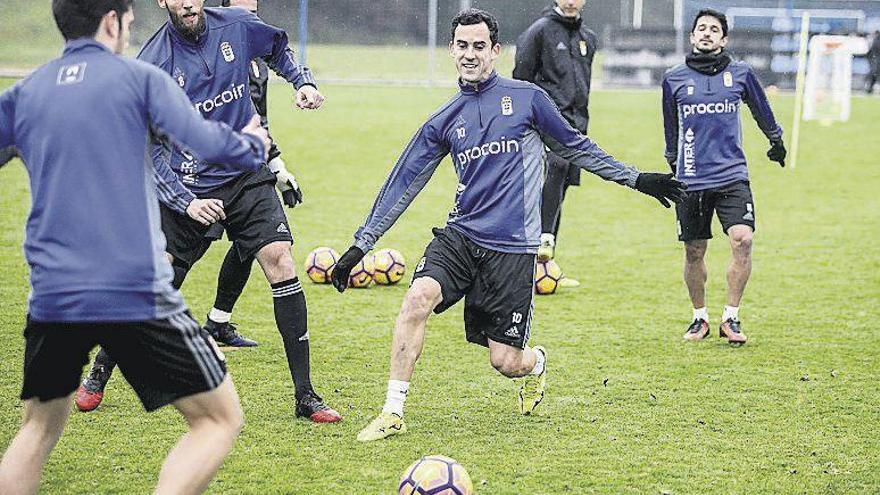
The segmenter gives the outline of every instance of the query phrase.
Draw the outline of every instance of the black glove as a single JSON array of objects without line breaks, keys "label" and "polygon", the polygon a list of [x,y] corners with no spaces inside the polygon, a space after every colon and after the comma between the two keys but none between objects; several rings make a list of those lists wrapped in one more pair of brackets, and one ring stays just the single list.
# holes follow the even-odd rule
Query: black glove
[{"label": "black glove", "polygon": [[337,262],[333,270],[331,278],[334,286],[340,293],[344,292],[348,286],[350,274],[353,268],[364,258],[365,254],[361,249],[355,246],[351,246],[340,258]]},{"label": "black glove", "polygon": [[680,203],[684,198],[687,185],[673,178],[673,174],[647,173],[640,173],[637,179],[635,189],[645,194],[656,198],[664,207],[668,208],[671,206],[669,200],[675,203]]},{"label": "black glove", "polygon": [[787,153],[782,140],[771,141],[771,148],[767,153],[767,157],[772,161],[779,163],[781,167],[785,167],[785,160]]}]

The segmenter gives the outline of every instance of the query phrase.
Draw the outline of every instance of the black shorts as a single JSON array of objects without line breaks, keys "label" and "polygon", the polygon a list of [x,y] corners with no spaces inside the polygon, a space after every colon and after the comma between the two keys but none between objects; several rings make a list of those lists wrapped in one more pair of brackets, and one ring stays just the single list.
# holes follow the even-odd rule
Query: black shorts
[{"label": "black shorts", "polygon": [[219,386],[226,376],[225,360],[216,345],[189,313],[184,312],[162,320],[122,323],[65,323],[39,322],[28,319],[24,334],[26,341],[24,364],[24,377],[21,395],[22,401],[34,398],[45,401],[68,396],[78,388],[84,366],[88,363],[91,350],[99,344],[118,362],[120,370],[137,394],[147,411],[152,411],[184,397],[212,390]]},{"label": "black shorts", "polygon": [[[254,181],[253,177],[246,174],[241,178],[200,198],[214,198],[223,200],[226,219],[219,222],[225,230],[229,239],[234,242],[239,256],[242,261],[252,258],[263,247],[271,242],[282,241],[294,243],[286,215],[274,187],[274,175],[264,181]],[[215,230],[171,209],[161,204],[162,229],[167,239],[167,250],[177,261],[189,267],[195,264],[207,251],[213,239],[209,232]],[[242,181],[251,181],[242,187]]]},{"label": "black shorts", "polygon": [[488,346],[488,339],[522,349],[528,343],[533,308],[535,255],[504,253],[481,247],[456,230],[435,228],[433,232],[435,237],[428,246],[414,273],[413,281],[423,277],[429,277],[441,284],[442,300],[433,312],[440,314],[464,297],[465,302],[464,314],[466,337],[469,342]]},{"label": "black shorts", "polygon": [[717,213],[725,235],[732,225],[746,225],[755,231],[755,214],[752,194],[748,181],[741,181],[716,188],[697,191],[687,192],[684,201],[676,205],[679,240],[685,242],[708,239],[712,239],[711,225],[713,212]]}]

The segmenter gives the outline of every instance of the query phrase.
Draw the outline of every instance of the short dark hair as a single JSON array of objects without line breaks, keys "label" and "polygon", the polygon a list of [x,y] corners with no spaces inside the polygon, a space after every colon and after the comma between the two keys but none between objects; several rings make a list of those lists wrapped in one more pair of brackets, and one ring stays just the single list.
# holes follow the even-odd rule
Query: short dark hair
[{"label": "short dark hair", "polygon": [[221,5],[223,7],[229,7],[230,5],[230,0],[222,0]]},{"label": "short dark hair", "polygon": [[490,33],[490,39],[492,46],[498,44],[498,23],[495,17],[491,14],[483,10],[472,8],[461,11],[452,19],[451,34],[453,40],[454,40],[456,28],[460,25],[474,25],[482,23],[486,24]]},{"label": "short dark hair", "polygon": [[131,8],[134,0],[52,0],[52,10],[57,26],[66,41],[86,37],[91,37],[96,34],[101,20],[108,12],[115,11],[119,18],[120,27],[122,15]]},{"label": "short dark hair", "polygon": [[718,20],[721,25],[722,29],[723,37],[727,37],[728,33],[728,23],[726,15],[716,10],[708,8],[706,8],[699,11],[696,15],[694,19],[691,32],[694,32],[697,26],[697,24],[700,18],[707,16],[713,17]]}]

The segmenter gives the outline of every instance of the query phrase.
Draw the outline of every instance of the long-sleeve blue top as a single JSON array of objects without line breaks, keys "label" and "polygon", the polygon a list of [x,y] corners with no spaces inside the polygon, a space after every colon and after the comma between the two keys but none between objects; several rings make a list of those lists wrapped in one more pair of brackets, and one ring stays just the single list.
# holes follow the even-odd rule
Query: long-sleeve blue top
[{"label": "long-sleeve blue top", "polygon": [[616,160],[588,138],[572,128],[546,93],[532,83],[505,78],[494,73],[479,85],[461,84],[459,92],[428,119],[412,139],[391,171],[362,227],[355,233],[355,245],[365,251],[371,250],[377,240],[390,228],[425,185],[443,158],[451,155],[459,183],[447,224],[482,246],[496,251],[516,253],[534,253],[539,245],[541,229],[540,208],[545,145],[567,160],[607,180],[634,187],[639,173],[636,169]]},{"label": "long-sleeve blue top", "polygon": [[[283,30],[262,22],[256,15],[242,8],[205,8],[206,29],[196,40],[185,39],[168,21],[143,46],[137,58],[156,66],[170,75],[186,93],[195,109],[206,119],[227,123],[235,129],[244,127],[256,113],[251,97],[249,82],[250,61],[257,58],[264,59],[273,70],[297,88],[307,85],[317,85],[308,67],[297,64],[288,45],[288,37]],[[172,183],[178,196],[191,199],[191,195],[186,189],[198,196],[216,189],[238,177],[242,172],[229,164],[201,160],[181,148],[158,145],[151,151],[159,169],[169,168],[178,175],[182,184]]]},{"label": "long-sleeve blue top", "polygon": [[724,70],[714,75],[703,74],[682,63],[666,72],[662,82],[662,102],[665,136],[665,158],[674,166],[677,179],[688,184],[688,191],[701,190],[719,187],[750,178],[742,145],[742,133],[740,110],[743,101],[747,104],[761,131],[772,141],[782,138],[782,129],[776,121],[763,89],[752,69],[744,62],[734,61]]}]

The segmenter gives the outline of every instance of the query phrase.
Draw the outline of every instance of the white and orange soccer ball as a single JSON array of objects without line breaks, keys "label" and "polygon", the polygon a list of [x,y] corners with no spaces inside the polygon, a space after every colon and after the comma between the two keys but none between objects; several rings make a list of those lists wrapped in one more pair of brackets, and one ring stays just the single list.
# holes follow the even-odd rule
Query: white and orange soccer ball
[{"label": "white and orange soccer ball", "polygon": [[331,276],[334,269],[339,258],[339,254],[334,249],[327,247],[319,247],[309,253],[304,264],[304,268],[310,280],[315,283],[326,284],[331,282]]},{"label": "white and orange soccer ball", "polygon": [[424,456],[408,467],[401,477],[398,489],[398,495],[473,495],[473,490],[472,482],[465,468],[453,459],[440,455]]},{"label": "white and orange soccer ball", "polygon": [[541,261],[537,262],[535,273],[535,293],[542,295],[549,295],[555,293],[559,286],[559,282],[564,276],[562,270],[554,260],[549,260],[544,262]]},{"label": "white and orange soccer ball", "polygon": [[373,256],[365,256],[359,263],[352,268],[349,278],[349,287],[356,288],[367,288],[372,283],[374,270],[373,267]]},{"label": "white and orange soccer ball", "polygon": [[373,277],[374,282],[379,285],[392,285],[397,283],[404,277],[406,270],[406,266],[404,257],[399,251],[392,249],[383,249],[374,253],[373,260],[373,264],[374,268]]}]

